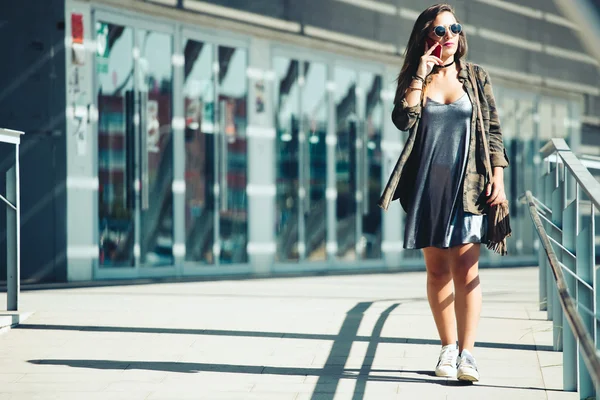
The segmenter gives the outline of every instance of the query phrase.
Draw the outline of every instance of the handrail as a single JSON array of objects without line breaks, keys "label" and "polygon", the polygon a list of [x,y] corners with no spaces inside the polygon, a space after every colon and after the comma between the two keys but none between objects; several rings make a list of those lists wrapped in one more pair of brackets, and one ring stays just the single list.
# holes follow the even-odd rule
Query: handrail
[{"label": "handrail", "polygon": [[537,207],[535,203],[531,192],[527,191],[525,195],[529,208],[529,212],[548,258],[556,283],[558,290],[560,302],[567,320],[575,336],[580,344],[583,357],[593,381],[597,384],[600,383],[600,358],[596,351],[595,345],[582,320],[577,311],[577,306],[574,300],[570,294],[559,262],[538,213]]},{"label": "handrail", "polygon": [[548,319],[553,321],[553,350],[563,351],[563,388],[567,391],[578,391],[581,398],[595,398],[600,392],[600,355],[595,350],[600,347],[600,336],[596,334],[596,327],[600,323],[595,306],[600,303],[600,283],[597,279],[596,254],[596,209],[600,208],[600,184],[591,174],[585,164],[573,153],[564,139],[556,138],[547,142],[540,151],[544,160],[538,197],[534,197],[529,191],[521,198],[528,203],[532,220],[542,244],[539,248],[539,290],[540,310],[546,310]]},{"label": "handrail", "polygon": [[587,194],[590,200],[596,207],[600,209],[600,184],[578,158],[572,152],[564,139],[551,139],[540,151],[543,159],[557,153],[578,183],[583,191]]},{"label": "handrail", "polygon": [[549,141],[540,149],[540,153],[542,158],[546,158],[552,155],[558,151],[571,151],[565,140],[561,138],[561,139],[554,138]]}]

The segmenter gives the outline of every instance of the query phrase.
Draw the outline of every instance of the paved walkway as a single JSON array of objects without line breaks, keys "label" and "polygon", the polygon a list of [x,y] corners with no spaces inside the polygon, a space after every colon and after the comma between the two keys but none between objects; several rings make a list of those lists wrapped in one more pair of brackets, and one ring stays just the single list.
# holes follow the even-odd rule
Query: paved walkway
[{"label": "paved walkway", "polygon": [[476,352],[482,378],[479,384],[466,386],[455,381],[437,378],[432,374],[439,350],[437,335],[425,295],[425,273],[412,273],[141,285],[23,292],[21,309],[35,312],[23,325],[0,335],[0,399],[156,400],[161,399],[353,400],[422,399],[578,399],[577,394],[562,392],[561,353],[551,352],[551,325],[537,306],[537,269],[482,270],[481,275],[484,294],[484,306]]}]

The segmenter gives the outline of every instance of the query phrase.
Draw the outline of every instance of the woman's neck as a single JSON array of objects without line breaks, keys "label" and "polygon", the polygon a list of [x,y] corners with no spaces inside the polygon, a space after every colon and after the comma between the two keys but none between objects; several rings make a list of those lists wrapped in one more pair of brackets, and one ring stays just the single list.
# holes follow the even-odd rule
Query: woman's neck
[{"label": "woman's neck", "polygon": [[456,74],[457,70],[457,67],[455,62],[454,61],[454,56],[451,56],[444,60],[443,59],[444,65],[447,67],[438,66],[436,69],[437,74],[438,74],[442,76],[446,76],[450,74]]}]

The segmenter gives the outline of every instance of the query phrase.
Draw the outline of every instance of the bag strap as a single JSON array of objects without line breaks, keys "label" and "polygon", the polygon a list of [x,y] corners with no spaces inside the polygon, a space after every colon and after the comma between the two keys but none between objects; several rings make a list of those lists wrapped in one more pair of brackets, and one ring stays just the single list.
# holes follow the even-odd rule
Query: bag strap
[{"label": "bag strap", "polygon": [[491,182],[492,178],[492,171],[490,158],[489,145],[487,140],[485,136],[485,131],[481,109],[479,97],[479,87],[475,80],[475,75],[473,65],[474,64],[470,63],[468,65],[470,81],[474,91],[479,124],[485,156],[485,160],[484,161],[488,182]]}]

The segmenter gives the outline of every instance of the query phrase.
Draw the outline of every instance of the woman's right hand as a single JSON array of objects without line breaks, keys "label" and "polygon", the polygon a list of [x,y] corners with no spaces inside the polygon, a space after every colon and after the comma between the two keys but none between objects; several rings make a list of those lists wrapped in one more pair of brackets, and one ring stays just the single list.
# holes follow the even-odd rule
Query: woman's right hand
[{"label": "woman's right hand", "polygon": [[419,65],[417,69],[417,76],[418,76],[424,79],[430,74],[436,64],[439,65],[444,65],[441,59],[431,54],[436,47],[441,45],[437,41],[430,49],[428,43],[425,44],[426,50],[423,56],[421,57]]}]

